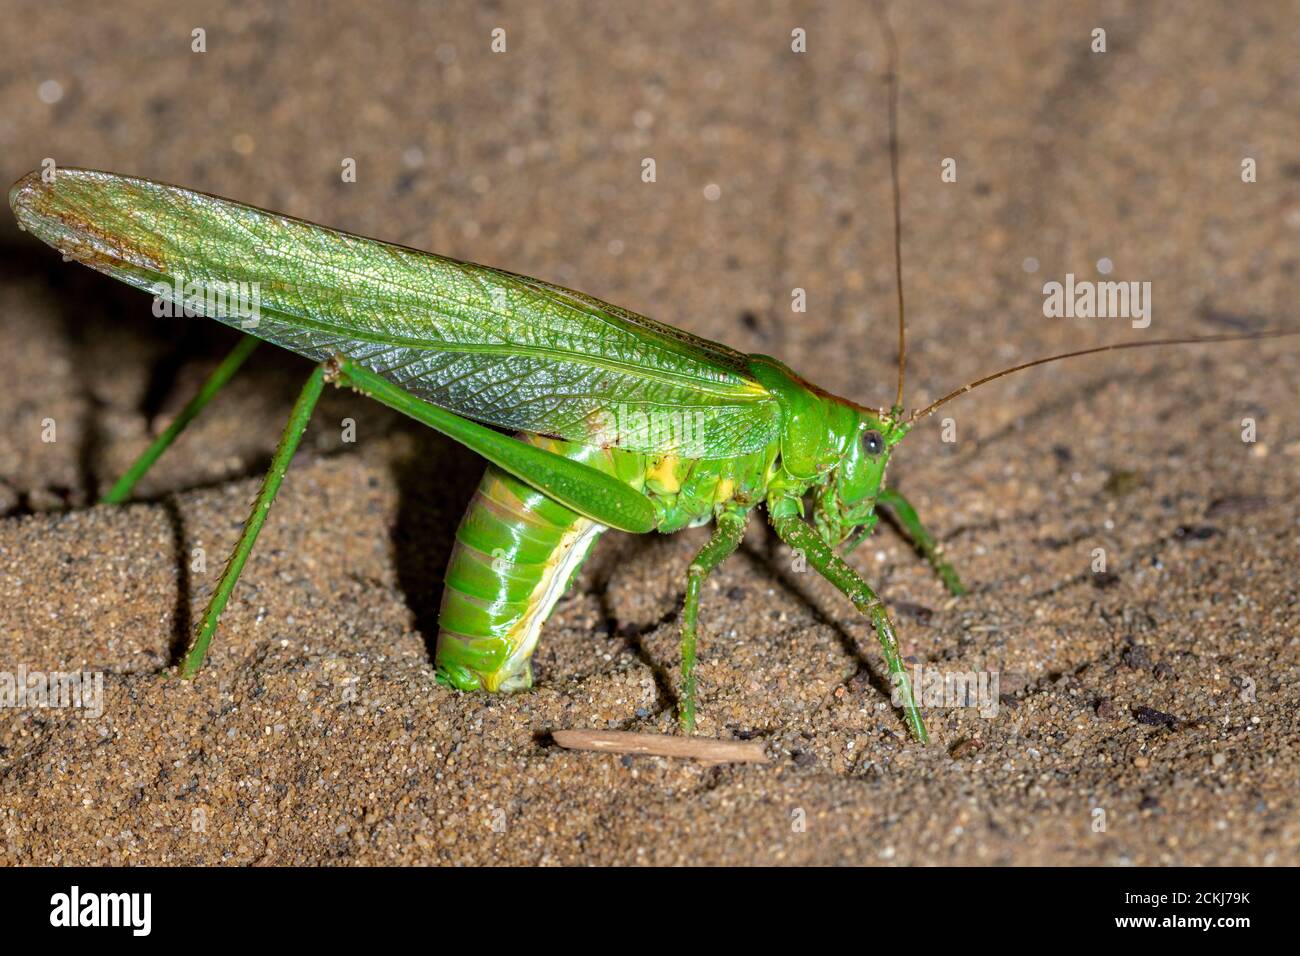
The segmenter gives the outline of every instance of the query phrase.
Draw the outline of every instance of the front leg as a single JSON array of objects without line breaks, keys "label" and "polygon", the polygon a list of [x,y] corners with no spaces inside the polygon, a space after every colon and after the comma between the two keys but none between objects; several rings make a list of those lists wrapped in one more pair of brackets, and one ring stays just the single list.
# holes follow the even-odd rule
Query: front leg
[{"label": "front leg", "polygon": [[682,666],[682,687],[679,705],[679,719],[683,732],[688,734],[694,731],[696,686],[695,669],[698,612],[702,585],[707,575],[736,550],[743,539],[748,514],[743,509],[732,508],[718,515],[712,536],[690,565],[682,617],[681,636]]},{"label": "front leg", "polygon": [[965,595],[967,591],[953,568],[942,556],[942,549],[924,527],[913,507],[902,494],[893,489],[882,489],[877,498],[877,504],[886,508],[943,581],[948,590],[955,596]]},{"label": "front leg", "polygon": [[907,721],[918,741],[928,744],[928,735],[901,660],[894,626],[882,602],[869,585],[827,545],[814,530],[805,523],[797,512],[798,504],[788,507],[777,506],[768,512],[779,537],[791,547],[800,551],[819,573],[845,594],[859,611],[869,617],[882,647],[894,685],[902,691]]}]

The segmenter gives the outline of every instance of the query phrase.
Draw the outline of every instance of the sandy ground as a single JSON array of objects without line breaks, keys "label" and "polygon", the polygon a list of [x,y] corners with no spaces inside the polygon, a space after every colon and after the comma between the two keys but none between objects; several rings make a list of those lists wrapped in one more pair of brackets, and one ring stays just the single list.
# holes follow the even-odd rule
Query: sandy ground
[{"label": "sandy ground", "polygon": [[[896,610],[908,658],[943,671],[997,671],[1002,700],[992,720],[969,708],[930,712],[933,746],[914,745],[886,700],[883,665],[870,631],[827,584],[800,572],[761,521],[705,593],[700,732],[765,740],[772,765],[729,767],[562,752],[547,735],[566,726],[672,731],[677,613],[689,557],[707,532],[603,541],[543,636],[536,691],[508,698],[458,695],[434,684],[430,646],[451,533],[483,467],[473,455],[352,396],[328,395],[226,615],[207,670],[192,686],[165,677],[234,540],[307,363],[264,350],[121,508],[91,505],[234,341],[212,322],[152,319],[148,298],[70,264],[14,229],[6,209],[1,234],[0,669],[103,671],[103,713],[14,708],[0,712],[0,863],[498,863],[1279,864],[1300,862],[1297,781],[1300,464],[1296,346],[1283,343],[1103,356],[1009,379],[950,406],[955,443],[934,419],[907,439],[889,473],[945,543],[973,593],[953,601],[895,531],[885,527],[854,558]],[[0,170],[7,183],[45,159],[174,181],[360,232],[560,281],[745,350],[774,353],[831,391],[888,405],[895,361],[882,45],[860,6],[788,4],[245,5],[220,12],[132,3],[27,7],[0,40]],[[914,3],[894,14],[903,55],[902,129],[912,406],[1015,360],[1112,340],[1296,325],[1300,80],[1293,4]],[[1152,282],[1153,325],[1137,333],[1122,319],[1045,319],[1041,285],[1068,273],[1094,280],[1105,257],[1116,279]],[[1089,52],[1093,28],[1106,28],[1108,53]],[[807,30],[808,53],[790,52],[793,28]],[[957,159],[957,183],[939,181],[944,157]],[[1240,181],[1245,156],[1257,159],[1258,182]],[[339,181],[344,157],[357,160],[357,182]],[[791,313],[793,288],[806,289],[808,312]],[[640,181],[642,158],[656,159],[657,182]],[[190,52],[193,28],[205,28],[207,53]],[[507,52],[490,52],[493,28],[506,29]]]}]

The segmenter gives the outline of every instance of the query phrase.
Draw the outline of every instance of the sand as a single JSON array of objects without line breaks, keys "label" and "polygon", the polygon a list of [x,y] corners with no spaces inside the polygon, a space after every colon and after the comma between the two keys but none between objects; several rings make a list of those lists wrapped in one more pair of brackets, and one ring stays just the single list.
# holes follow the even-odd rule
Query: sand
[{"label": "sand", "polygon": [[[1300,349],[1283,342],[1097,357],[1011,378],[947,406],[953,443],[936,416],[898,449],[889,475],[944,543],[972,593],[955,601],[897,532],[885,526],[852,558],[895,610],[908,660],[944,672],[997,673],[997,716],[966,708],[930,711],[931,747],[907,739],[870,629],[756,520],[741,552],[707,583],[702,623],[700,734],[763,740],[772,764],[729,766],[562,751],[548,736],[563,727],[672,732],[676,695],[676,614],[690,557],[708,533],[604,539],[542,637],[535,691],[511,697],[465,696],[435,684],[430,647],[451,535],[483,466],[472,454],[350,394],[326,395],[197,682],[167,676],[236,536],[308,364],[265,347],[121,508],[92,504],[235,342],[231,332],[201,320],[153,319],[148,298],[71,264],[16,230],[4,214],[1,263],[0,671],[86,670],[104,675],[104,710],[0,709],[0,862],[12,864],[1294,864],[1300,861],[1296,795],[1300,641],[1300,429],[1295,416]],[[132,1],[99,8],[36,7],[0,39],[0,171],[9,182],[46,158],[180,183],[359,232],[555,280],[743,349],[774,354],[828,389],[874,405],[892,401],[896,358],[882,48],[858,5],[409,5],[198,9]],[[901,126],[912,406],[1004,364],[1106,341],[1296,325],[1300,85],[1292,12],[1274,5],[956,3],[895,11],[903,58]],[[1066,277],[1152,282],[1153,321],[1045,318],[1042,285]],[[1258,182],[1241,182],[1242,157],[1257,160]],[[807,54],[790,52],[793,28],[807,30]],[[1095,27],[1107,29],[1107,53],[1089,51]],[[507,52],[490,51],[493,28],[506,29]],[[356,160],[356,183],[340,182],[343,159]],[[945,157],[957,161],[956,183],[939,179]],[[643,158],[656,159],[656,182],[641,182]],[[807,312],[791,312],[793,289],[806,290]]]}]

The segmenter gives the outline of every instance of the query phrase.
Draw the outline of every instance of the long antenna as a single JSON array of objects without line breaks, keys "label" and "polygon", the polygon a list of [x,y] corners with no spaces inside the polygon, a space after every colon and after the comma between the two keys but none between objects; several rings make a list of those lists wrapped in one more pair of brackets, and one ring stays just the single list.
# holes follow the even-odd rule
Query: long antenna
[{"label": "long antenna", "polygon": [[899,91],[899,56],[896,38],[882,2],[876,2],[875,7],[885,41],[888,57],[888,96],[889,144],[893,200],[894,245],[898,316],[898,384],[895,408],[901,412],[903,406],[906,353],[905,315],[901,250],[901,201],[897,123]]},{"label": "long antenna", "polygon": [[908,422],[914,422],[931,414],[939,407],[951,400],[980,386],[1018,371],[1066,359],[1110,351],[1160,346],[1206,344],[1286,337],[1300,335],[1300,330],[1270,330],[1265,332],[1242,334],[1229,334],[1135,342],[1117,343],[1059,354],[1023,363],[980,378],[951,392],[924,408],[912,414]]}]

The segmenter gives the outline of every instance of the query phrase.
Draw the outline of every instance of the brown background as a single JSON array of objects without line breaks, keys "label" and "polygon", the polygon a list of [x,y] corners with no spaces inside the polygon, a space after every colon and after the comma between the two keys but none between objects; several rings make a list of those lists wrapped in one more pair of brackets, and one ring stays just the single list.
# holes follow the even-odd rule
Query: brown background
[{"label": "brown background", "polygon": [[[950,406],[959,441],[944,445],[937,420],[910,436],[891,469],[974,589],[955,603],[889,527],[854,558],[896,609],[907,655],[951,670],[998,669],[1006,699],[994,721],[964,710],[930,716],[934,747],[916,747],[884,700],[882,663],[869,630],[825,583],[797,573],[762,523],[706,590],[700,732],[764,738],[774,765],[728,769],[558,752],[546,738],[553,727],[672,730],[676,613],[689,556],[707,533],[604,541],[543,636],[536,691],[509,699],[457,696],[434,684],[429,650],[451,532],[483,466],[472,455],[351,396],[328,396],[238,590],[203,677],[191,687],[160,677],[209,593],[308,365],[267,348],[149,476],[129,508],[88,507],[234,342],[212,322],[152,319],[149,298],[60,260],[4,218],[0,233],[0,422],[0,669],[105,669],[107,708],[98,720],[63,711],[0,711],[0,862],[485,862],[1296,863],[1297,565],[1297,347],[1284,343],[1105,356],[1011,378]],[[559,281],[746,350],[773,353],[827,388],[873,405],[891,401],[895,355],[882,43],[867,9],[853,4],[281,4],[221,9],[129,2],[11,8],[0,44],[0,172],[10,182],[46,158],[184,184],[347,229]],[[912,404],[1016,360],[1113,340],[1294,325],[1300,224],[1300,65],[1294,4],[958,3],[893,5],[903,59],[901,125]],[[1100,257],[1114,260],[1112,278],[1153,282],[1154,324],[1140,333],[1121,320],[1044,319],[1041,284],[1069,273],[1095,280]],[[1110,575],[1088,572],[1095,547],[1107,549]],[[939,182],[942,158],[958,159],[958,183]],[[1259,182],[1240,182],[1242,156],[1258,160]],[[340,443],[341,418],[356,418],[359,442]],[[809,312],[790,312],[791,288],[807,289]],[[1107,29],[1109,53],[1089,52],[1093,28]],[[489,52],[492,28],[507,30],[508,53]],[[807,29],[808,53],[790,52],[792,28]],[[1242,418],[1258,420],[1258,443],[1240,441]],[[356,158],[357,183],[339,181],[342,158]],[[656,158],[658,182],[639,181],[644,156]],[[207,29],[207,53],[190,52],[193,28]],[[36,93],[50,79],[64,91],[53,105]],[[42,419],[56,419],[57,442],[40,442]]]}]

